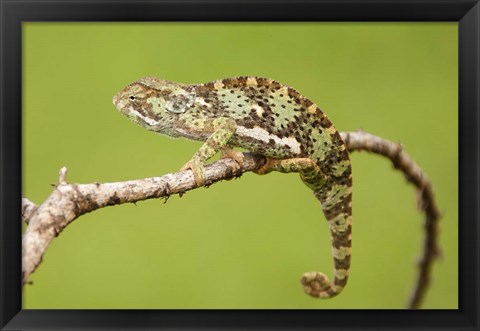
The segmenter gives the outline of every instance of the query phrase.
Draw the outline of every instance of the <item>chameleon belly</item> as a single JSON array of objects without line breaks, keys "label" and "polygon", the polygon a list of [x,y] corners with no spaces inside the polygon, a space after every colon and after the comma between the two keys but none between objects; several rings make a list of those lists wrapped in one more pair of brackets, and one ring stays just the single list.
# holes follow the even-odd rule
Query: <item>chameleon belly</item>
[{"label": "chameleon belly", "polygon": [[146,77],[132,83],[114,97],[114,103],[121,112],[146,129],[174,137],[180,136],[206,142],[183,168],[193,170],[197,180],[201,183],[204,163],[217,152],[233,147],[241,147],[270,158],[261,173],[272,171],[299,172],[304,183],[311,188],[321,205],[330,227],[334,265],[334,277],[332,283],[323,273],[311,272],[304,274],[301,281],[306,292],[315,297],[328,298],[337,295],[347,283],[351,257],[352,199],[352,175],[348,151],[338,132],[325,114],[311,101],[292,88],[267,78],[251,77],[230,78],[202,84],[189,85],[167,81],[152,77]]}]

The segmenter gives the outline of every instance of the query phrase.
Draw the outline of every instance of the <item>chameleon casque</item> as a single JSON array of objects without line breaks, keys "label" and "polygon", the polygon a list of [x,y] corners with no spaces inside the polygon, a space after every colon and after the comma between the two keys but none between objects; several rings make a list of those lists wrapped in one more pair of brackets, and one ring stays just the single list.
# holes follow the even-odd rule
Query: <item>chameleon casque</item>
[{"label": "chameleon casque", "polygon": [[352,202],[352,177],[349,153],[339,133],[325,114],[311,101],[295,90],[271,79],[256,77],[240,77],[224,79],[202,84],[183,84],[152,77],[144,77],[132,83],[115,95],[112,101],[117,109],[135,123],[148,130],[172,137],[182,137],[205,142],[181,170],[192,170],[197,186],[204,184],[204,166],[207,160],[220,151],[224,157],[231,157],[241,164],[243,154],[231,148],[239,147],[267,157],[267,163],[256,172],[262,175],[271,171],[300,173],[301,178],[320,202],[330,229],[334,267],[333,282],[322,272],[308,272],[303,275],[301,282],[306,292],[312,296],[322,298],[331,298],[340,293],[347,283],[351,260]]}]

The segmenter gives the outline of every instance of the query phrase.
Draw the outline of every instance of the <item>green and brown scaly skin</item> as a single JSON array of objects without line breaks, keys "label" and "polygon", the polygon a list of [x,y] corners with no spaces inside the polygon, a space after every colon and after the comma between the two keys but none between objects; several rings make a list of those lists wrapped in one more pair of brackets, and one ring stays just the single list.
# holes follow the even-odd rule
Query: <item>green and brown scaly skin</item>
[{"label": "green and brown scaly skin", "polygon": [[267,164],[257,172],[262,174],[273,170],[283,172],[298,172],[306,185],[311,188],[319,201],[330,227],[334,265],[334,277],[332,282],[321,272],[308,272],[303,275],[301,282],[306,292],[314,297],[329,298],[338,294],[346,285],[350,268],[352,219],[352,178],[349,154],[338,132],[324,113],[311,101],[292,88],[267,78],[251,77],[230,78],[202,84],[184,84],[163,80],[153,77],[145,77],[129,85],[114,97],[113,101],[118,110],[143,128],[172,137],[184,137],[205,142],[182,170],[191,169],[199,186],[203,184],[204,165],[208,159],[218,152],[242,162],[242,153],[233,151],[232,147],[241,147],[268,158]]}]

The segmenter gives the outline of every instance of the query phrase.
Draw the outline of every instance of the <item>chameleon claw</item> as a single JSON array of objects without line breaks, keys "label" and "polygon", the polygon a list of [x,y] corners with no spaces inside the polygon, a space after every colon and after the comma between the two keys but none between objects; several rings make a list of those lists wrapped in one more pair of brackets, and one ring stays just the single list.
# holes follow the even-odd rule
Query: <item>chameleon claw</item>
[{"label": "chameleon claw", "polygon": [[181,167],[180,171],[192,170],[195,181],[197,187],[203,186],[205,182],[204,173],[204,167],[202,164],[192,161],[190,161]]}]

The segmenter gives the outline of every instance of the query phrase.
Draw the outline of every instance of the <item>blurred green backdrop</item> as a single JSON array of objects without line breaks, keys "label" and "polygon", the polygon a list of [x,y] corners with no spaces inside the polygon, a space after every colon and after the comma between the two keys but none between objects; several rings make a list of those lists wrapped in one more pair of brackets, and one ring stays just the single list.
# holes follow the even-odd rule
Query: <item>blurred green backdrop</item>
[{"label": "blurred green backdrop", "polygon": [[[296,88],[320,106],[342,132],[359,128],[404,144],[406,150],[432,179],[439,206],[443,215],[441,236],[444,258],[434,265],[432,284],[423,308],[457,308],[458,284],[457,259],[457,171],[457,23],[23,23],[23,193],[33,201],[40,204],[50,193],[61,166],[68,166],[70,182],[82,183],[119,181],[160,175],[178,170],[201,145],[197,142],[170,139],[141,129],[119,114],[111,103],[112,96],[127,84],[145,75],[153,75],[174,81],[198,83],[239,75],[252,75],[269,77]],[[83,216],[70,225],[50,246],[41,265],[30,279],[35,283],[24,288],[24,308],[309,308],[313,309],[350,308],[404,308],[416,275],[416,261],[422,245],[422,215],[416,211],[414,190],[386,159],[364,153],[354,153],[352,157],[354,176],[354,206],[353,263],[349,284],[341,295],[331,300],[316,300],[304,294],[298,280],[304,272],[314,270],[331,273],[332,267],[328,229],[318,202],[295,174],[245,175],[240,179],[189,192],[184,197],[172,196],[165,205],[162,201],[150,201],[105,208]]]}]

